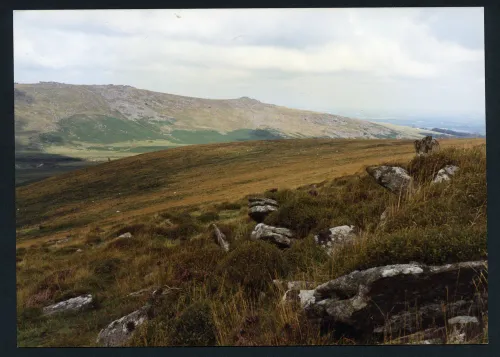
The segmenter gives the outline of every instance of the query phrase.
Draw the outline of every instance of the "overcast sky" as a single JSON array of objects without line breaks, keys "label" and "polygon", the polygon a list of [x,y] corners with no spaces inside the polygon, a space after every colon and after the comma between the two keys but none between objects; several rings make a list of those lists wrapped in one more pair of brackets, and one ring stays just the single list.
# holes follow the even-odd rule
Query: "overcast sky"
[{"label": "overcast sky", "polygon": [[155,10],[19,11],[14,12],[14,46],[15,82],[34,83],[41,81],[54,81],[75,84],[122,84],[150,90],[182,95],[217,99],[247,96],[269,103],[319,111],[387,114],[412,113],[419,115],[460,115],[472,113],[484,115],[484,25],[482,8],[418,8],[400,9],[381,9]]}]

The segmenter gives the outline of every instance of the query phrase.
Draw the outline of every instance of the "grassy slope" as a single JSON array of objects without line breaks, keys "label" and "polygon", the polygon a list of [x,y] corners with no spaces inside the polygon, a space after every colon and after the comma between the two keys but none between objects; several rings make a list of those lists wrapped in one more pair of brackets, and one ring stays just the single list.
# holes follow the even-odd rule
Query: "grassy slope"
[{"label": "grassy slope", "polygon": [[[86,217],[88,226],[82,231],[75,230],[73,240],[55,247],[45,244],[18,248],[18,339],[21,346],[92,346],[98,331],[113,320],[131,312],[144,304],[146,297],[128,298],[127,294],[142,288],[166,284],[175,288],[158,308],[161,317],[141,327],[131,346],[185,344],[198,340],[205,344],[238,345],[338,344],[351,342],[318,335],[318,331],[304,319],[297,306],[279,304],[283,292],[271,289],[267,283],[274,277],[323,282],[351,271],[389,263],[406,263],[413,260],[433,264],[483,258],[486,253],[486,161],[484,140],[451,140],[442,142],[443,151],[427,158],[411,159],[410,144],[403,142],[306,140],[261,143],[258,147],[248,143],[191,147],[129,158],[18,189],[18,200],[26,209],[35,205],[34,217],[46,213],[48,226],[71,222],[77,227]],[[271,187],[281,188],[276,194],[266,194],[280,201],[280,211],[267,218],[266,222],[295,229],[302,241],[283,253],[266,243],[247,242],[254,224],[248,218],[244,195],[262,192]],[[403,202],[378,185],[364,173],[352,175],[369,163],[401,163],[419,181],[420,190]],[[363,238],[354,246],[339,250],[331,260],[313,244],[312,235],[320,229],[338,224],[354,224],[361,228]],[[87,292],[95,293],[100,304],[96,310],[82,314],[47,318],[40,317],[40,308],[52,302]],[[447,164],[458,164],[461,169],[451,184],[430,186],[429,182],[437,170]],[[216,221],[231,242],[231,251],[226,257],[214,243],[207,225]],[[124,196],[121,208],[128,213],[106,217],[117,190]],[[295,187],[320,181],[319,196],[314,198]],[[146,182],[163,179],[150,193],[133,188],[134,182]],[[135,239],[118,242],[112,238],[126,231],[133,232]],[[78,180],[101,184],[95,191],[84,191]],[[383,228],[377,225],[381,213],[387,207],[392,208]],[[99,204],[76,206],[87,193]],[[134,167],[134,174],[124,171],[124,167]],[[262,290],[266,292],[265,299],[256,298]],[[50,229],[40,235],[54,237]],[[24,212],[20,222],[30,220]],[[74,216],[68,210],[78,208]],[[243,329],[247,332],[243,337],[238,332]]]},{"label": "grassy slope", "polygon": [[[307,139],[298,140],[250,142],[189,146],[131,157],[60,175],[17,189],[17,213],[18,241],[36,236],[42,238],[62,235],[74,228],[85,228],[91,216],[102,226],[113,225],[117,220],[126,221],[140,215],[148,215],[168,208],[197,205],[234,200],[252,192],[261,192],[272,187],[291,188],[358,172],[366,165],[390,159],[409,159],[413,154],[413,146],[410,141],[390,140],[386,141],[356,140]],[[441,140],[441,147],[468,146],[485,141],[472,140]],[[46,226],[46,230],[38,231],[33,229],[39,224]]]}]

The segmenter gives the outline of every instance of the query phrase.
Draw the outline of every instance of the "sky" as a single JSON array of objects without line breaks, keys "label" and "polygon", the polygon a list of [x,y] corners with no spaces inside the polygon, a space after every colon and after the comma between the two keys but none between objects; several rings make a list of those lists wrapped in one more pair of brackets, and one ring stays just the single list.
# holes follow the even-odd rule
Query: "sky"
[{"label": "sky", "polygon": [[363,8],[357,9],[219,9],[197,10],[98,10],[14,11],[14,78],[19,84],[51,81],[75,84],[121,84],[154,91],[202,98],[227,99],[247,96],[264,102],[296,108],[342,114],[369,115],[381,117],[407,114],[429,116],[485,117],[484,34],[483,8]]}]

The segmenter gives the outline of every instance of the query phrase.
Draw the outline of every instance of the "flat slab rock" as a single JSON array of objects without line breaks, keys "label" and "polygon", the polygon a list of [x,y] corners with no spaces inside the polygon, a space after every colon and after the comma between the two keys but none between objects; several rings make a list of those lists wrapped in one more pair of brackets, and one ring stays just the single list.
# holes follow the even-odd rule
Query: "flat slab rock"
[{"label": "flat slab rock", "polygon": [[439,183],[441,182],[450,181],[452,176],[459,170],[459,166],[450,165],[446,165],[443,169],[439,170],[434,179],[431,183]]},{"label": "flat slab rock", "polygon": [[[363,335],[372,335],[376,332],[384,332],[387,328],[388,318],[392,327],[413,332],[407,323],[403,323],[406,317],[419,315],[421,328],[428,328],[430,324],[443,319],[442,303],[445,303],[450,291],[455,295],[451,298],[456,302],[447,305],[453,310],[447,314],[463,315],[465,308],[479,316],[479,306],[471,306],[471,302],[483,303],[482,309],[487,309],[487,301],[478,298],[474,280],[480,273],[486,273],[487,261],[475,261],[435,266],[428,266],[416,263],[391,265],[356,271],[325,283],[302,294],[311,297],[304,304],[305,313],[312,319],[329,328],[336,326],[349,327],[349,331],[354,331]],[[409,303],[419,306],[418,315],[413,310],[408,314]]]},{"label": "flat slab rock", "polygon": [[336,247],[353,242],[356,237],[355,230],[354,226],[345,225],[332,228],[326,231],[320,233],[314,237],[315,242],[323,248],[328,254],[332,254],[332,253]]},{"label": "flat slab rock", "polygon": [[258,223],[251,234],[251,240],[263,240],[271,243],[276,245],[281,248],[287,248],[291,246],[293,241],[294,235],[292,231],[286,228],[279,228],[271,226],[266,225],[262,223]]},{"label": "flat slab rock", "polygon": [[405,191],[411,187],[414,179],[410,176],[406,170],[400,167],[394,166],[374,166],[366,168],[367,173],[375,179],[377,183],[386,188],[395,194],[399,194]]},{"label": "flat slab rock", "polygon": [[212,224],[212,229],[213,227],[216,243],[226,252],[230,251],[229,250],[229,244],[227,241],[226,237],[215,224]]},{"label": "flat slab rock", "polygon": [[279,206],[277,202],[274,200],[266,198],[250,198],[248,206],[249,208],[248,214],[253,220],[259,223],[263,221],[267,215],[275,211],[277,211]]},{"label": "flat slab rock", "polygon": [[97,338],[97,344],[106,347],[116,347],[121,346],[127,342],[133,335],[137,327],[143,324],[148,318],[147,309],[144,307],[110,323],[108,326],[100,331]]},{"label": "flat slab rock", "polygon": [[93,299],[92,295],[88,294],[89,295],[84,295],[66,300],[46,307],[44,307],[42,311],[44,315],[52,315],[58,313],[68,312],[81,311],[91,308],[93,304]]}]

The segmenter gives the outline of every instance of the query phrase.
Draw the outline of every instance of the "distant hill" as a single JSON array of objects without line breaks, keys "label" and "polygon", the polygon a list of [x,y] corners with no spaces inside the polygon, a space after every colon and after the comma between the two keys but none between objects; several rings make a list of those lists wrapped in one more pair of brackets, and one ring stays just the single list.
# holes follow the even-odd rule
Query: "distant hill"
[{"label": "distant hill", "polygon": [[429,129],[434,132],[441,133],[461,138],[485,138],[485,136],[478,133],[474,133],[462,132],[446,129],[436,128]]},{"label": "distant hill", "polygon": [[422,136],[420,130],[398,126],[389,126],[342,116],[294,109],[263,103],[255,99],[244,97],[236,99],[218,100],[187,97],[149,91],[121,85],[74,85],[51,82],[43,82],[36,84],[14,84],[15,110],[16,150],[21,151],[30,149],[54,154],[98,160],[128,156],[139,153],[186,145],[254,140],[315,137],[320,138],[365,138],[369,139],[384,138],[418,138]]}]

